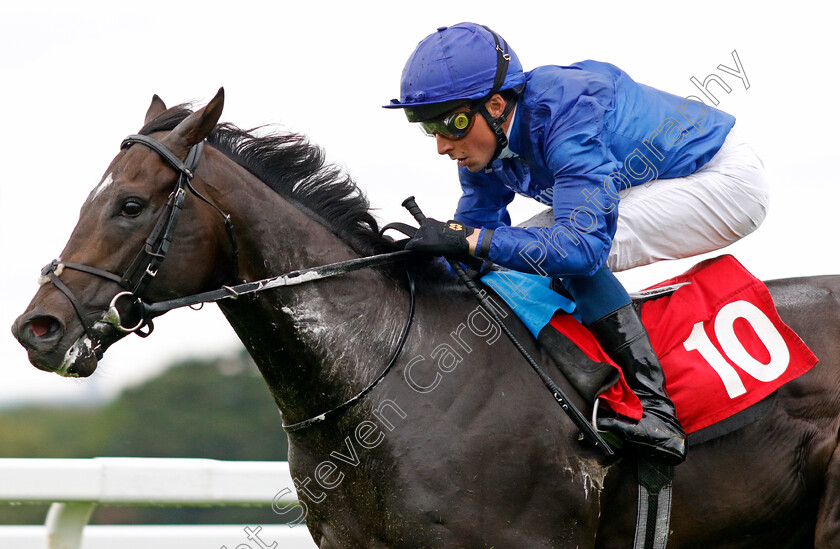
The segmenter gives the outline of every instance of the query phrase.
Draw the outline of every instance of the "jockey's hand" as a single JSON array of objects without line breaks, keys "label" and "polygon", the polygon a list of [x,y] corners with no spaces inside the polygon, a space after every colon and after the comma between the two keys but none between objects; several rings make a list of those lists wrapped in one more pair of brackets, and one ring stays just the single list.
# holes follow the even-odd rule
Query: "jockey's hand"
[{"label": "jockey's hand", "polygon": [[440,256],[460,256],[469,255],[470,247],[466,237],[474,232],[474,228],[466,226],[459,222],[452,220],[445,223],[431,218],[426,218],[420,223],[420,227],[414,236],[406,244],[405,249]]}]

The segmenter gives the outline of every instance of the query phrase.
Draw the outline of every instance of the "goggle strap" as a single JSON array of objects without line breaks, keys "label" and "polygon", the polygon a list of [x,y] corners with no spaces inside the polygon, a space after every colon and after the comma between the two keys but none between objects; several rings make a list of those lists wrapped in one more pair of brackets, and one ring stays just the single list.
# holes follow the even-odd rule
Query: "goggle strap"
[{"label": "goggle strap", "polygon": [[[493,87],[487,95],[482,99],[477,107],[485,118],[489,126],[496,136],[497,144],[496,150],[488,165],[497,159],[502,150],[508,145],[508,139],[501,125],[510,113],[515,103],[514,101],[508,101],[505,110],[499,118],[493,118],[486,109],[485,105],[486,101],[498,92],[503,84],[506,76],[510,58],[507,42],[502,39],[500,43],[500,37],[487,26],[483,26],[494,38],[497,54],[497,64]],[[501,48],[503,43],[504,49]]]},{"label": "goggle strap", "polygon": [[[486,97],[491,97],[499,91],[504,82],[507,72],[510,56],[507,43],[502,39],[500,43],[500,37],[487,26],[482,26],[493,36],[495,43],[495,47],[497,54],[497,64],[493,87]],[[502,42],[504,45],[504,49],[502,49]]]}]

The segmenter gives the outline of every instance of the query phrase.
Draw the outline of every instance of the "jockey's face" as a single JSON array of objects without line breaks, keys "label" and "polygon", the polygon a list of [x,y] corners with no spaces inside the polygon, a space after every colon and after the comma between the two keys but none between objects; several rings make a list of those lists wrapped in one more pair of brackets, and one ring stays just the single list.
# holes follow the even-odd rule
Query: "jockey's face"
[{"label": "jockey's face", "polygon": [[[472,127],[467,135],[462,138],[455,140],[451,139],[440,133],[435,133],[438,155],[448,155],[451,159],[456,160],[459,166],[464,167],[473,172],[481,171],[490,161],[495,151],[497,144],[496,137],[481,113],[475,113]],[[486,104],[487,111],[494,117],[501,115],[505,106],[505,101],[496,93]],[[502,126],[506,131],[509,124],[508,120]]]}]

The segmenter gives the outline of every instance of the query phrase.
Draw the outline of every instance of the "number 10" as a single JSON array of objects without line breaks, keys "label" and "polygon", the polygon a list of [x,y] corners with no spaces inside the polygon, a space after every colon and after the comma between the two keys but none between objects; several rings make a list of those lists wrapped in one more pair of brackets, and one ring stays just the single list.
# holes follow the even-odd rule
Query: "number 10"
[{"label": "number 10", "polygon": [[[714,321],[714,331],[721,349],[730,361],[757,380],[764,382],[775,380],[784,373],[790,362],[790,352],[782,336],[770,320],[758,307],[747,301],[741,300],[727,304],[719,311]],[[703,326],[703,322],[698,322],[694,326],[690,335],[683,344],[687,351],[697,350],[720,377],[731,399],[746,393],[746,389],[737,371],[714,345],[708,336]],[[734,330],[734,321],[739,318],[743,318],[749,323],[769,353],[771,359],[766,365],[751,356],[737,337]]]}]

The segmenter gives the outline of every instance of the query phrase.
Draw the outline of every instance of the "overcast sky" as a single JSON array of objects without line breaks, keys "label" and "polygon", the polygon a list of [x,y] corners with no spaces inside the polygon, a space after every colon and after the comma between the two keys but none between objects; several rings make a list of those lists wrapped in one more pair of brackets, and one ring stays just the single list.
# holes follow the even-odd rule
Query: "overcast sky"
[{"label": "overcast sky", "polygon": [[[306,134],[325,149],[330,160],[346,168],[368,195],[381,220],[411,221],[398,204],[411,193],[428,215],[448,220],[460,195],[454,162],[436,155],[434,142],[406,123],[401,113],[379,108],[398,93],[401,67],[418,42],[437,27],[470,19],[491,26],[513,46],[526,70],[545,64],[567,65],[585,58],[613,62],[639,81],[682,96],[699,93],[689,80],[717,73],[730,85],[731,93],[713,86],[721,108],[737,116],[739,129],[764,159],[773,189],[770,217],[757,232],[727,250],[762,279],[840,272],[835,223],[840,195],[836,130],[840,125],[836,99],[838,89],[836,16],[824,2],[779,3],[757,2],[536,2],[528,9],[529,2],[247,2],[15,2],[2,8],[0,23],[0,91],[4,125],[0,140],[0,406],[21,399],[51,400],[106,395],[157,372],[171,359],[236,350],[240,345],[216,307],[171,313],[157,321],[157,331],[145,341],[131,335],[110,349],[92,379],[73,381],[35,370],[8,329],[35,293],[38,270],[60,253],[78,217],[79,206],[100,179],[124,136],[137,131],[154,92],[170,105],[189,100],[205,103],[224,85],[227,99],[222,119],[246,128],[268,123]],[[684,271],[703,257],[644,268],[619,275],[629,290],[636,290]],[[734,67],[732,51],[737,51],[750,85],[717,69],[718,64]],[[538,210],[519,197],[512,208],[515,223]]]}]

